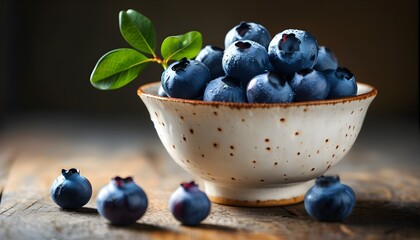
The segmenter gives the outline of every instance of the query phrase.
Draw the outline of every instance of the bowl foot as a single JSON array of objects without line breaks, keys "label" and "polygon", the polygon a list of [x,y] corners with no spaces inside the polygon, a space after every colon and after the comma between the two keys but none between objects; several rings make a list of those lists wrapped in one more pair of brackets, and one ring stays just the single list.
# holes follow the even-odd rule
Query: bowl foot
[{"label": "bowl foot", "polygon": [[305,193],[313,185],[313,181],[276,186],[248,186],[226,185],[205,181],[204,184],[206,193],[212,202],[225,205],[237,206],[256,207],[282,206],[287,205],[295,204],[303,201]]}]

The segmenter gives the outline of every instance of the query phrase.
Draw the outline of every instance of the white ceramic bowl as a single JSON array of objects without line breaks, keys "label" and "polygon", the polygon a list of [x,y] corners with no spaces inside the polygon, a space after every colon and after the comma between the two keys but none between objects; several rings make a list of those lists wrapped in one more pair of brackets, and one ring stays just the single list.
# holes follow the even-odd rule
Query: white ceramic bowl
[{"label": "white ceramic bowl", "polygon": [[257,104],[213,102],[160,97],[157,94],[160,82],[143,85],[138,90],[138,94],[147,107],[159,137],[171,157],[183,168],[192,174],[204,180],[206,193],[213,202],[230,205],[247,206],[269,206],[293,204],[302,201],[304,195],[311,185],[314,178],[321,175],[338,162],[350,150],[358,135],[370,104],[377,94],[377,90],[368,84],[358,83],[358,95],[354,97],[330,100],[291,103],[287,104]]}]

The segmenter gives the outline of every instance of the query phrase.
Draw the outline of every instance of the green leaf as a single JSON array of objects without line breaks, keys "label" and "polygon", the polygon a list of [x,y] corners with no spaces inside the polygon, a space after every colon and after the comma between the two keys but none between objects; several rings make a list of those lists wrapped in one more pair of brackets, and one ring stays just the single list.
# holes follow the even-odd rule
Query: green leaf
[{"label": "green leaf", "polygon": [[107,90],[116,89],[126,85],[136,78],[138,75],[144,68],[150,60],[150,59],[145,56],[141,53],[133,49],[122,48],[113,50],[107,53],[99,59],[90,77],[90,80],[93,86],[99,89],[103,90]]},{"label": "green leaf", "polygon": [[134,10],[130,9],[126,11],[120,11],[119,16],[119,23],[120,31],[125,40],[134,48],[142,52],[151,54],[155,57],[156,38],[156,34],[155,29],[151,21],[146,17],[140,13]]},{"label": "green leaf", "polygon": [[163,42],[161,46],[161,53],[166,63],[170,60],[179,60],[185,57],[189,59],[193,58],[198,54],[202,47],[202,36],[200,32],[195,31],[191,31],[182,35],[174,36],[167,37]]}]

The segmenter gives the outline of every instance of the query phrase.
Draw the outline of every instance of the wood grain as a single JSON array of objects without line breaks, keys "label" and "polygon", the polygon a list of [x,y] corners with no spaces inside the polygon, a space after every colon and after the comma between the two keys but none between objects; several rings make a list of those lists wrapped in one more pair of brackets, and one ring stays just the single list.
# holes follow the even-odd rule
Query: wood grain
[{"label": "wood grain", "polygon": [[[105,139],[70,137],[57,134],[47,134],[40,139],[38,133],[36,141],[27,136],[22,141],[13,142],[19,151],[3,156],[0,162],[0,188],[4,186],[0,206],[0,239],[131,239],[369,239],[418,239],[420,235],[420,180],[416,166],[409,171],[393,166],[386,165],[379,168],[352,168],[357,161],[356,157],[365,156],[360,152],[348,156],[344,165],[331,169],[330,174],[339,173],[342,182],[349,185],[355,190],[357,202],[352,215],[342,222],[334,223],[318,222],[307,215],[302,203],[283,207],[249,208],[213,204],[210,216],[197,227],[189,227],[181,225],[174,219],[168,209],[168,200],[171,193],[181,181],[193,179],[172,161],[154,135],[148,135],[139,142],[129,142],[110,140],[113,135],[102,135]],[[95,208],[96,193],[115,175],[126,176],[133,176],[135,181],[144,188],[148,196],[150,204],[145,216],[136,223],[127,227],[112,226],[99,216]],[[75,211],[61,210],[50,198],[49,189],[53,181],[60,173],[62,168],[78,167],[82,174],[91,181],[94,191],[91,201],[82,209]],[[26,141],[29,145],[16,145]]]},{"label": "wood grain", "polygon": [[16,155],[14,151],[10,149],[8,150],[0,149],[0,205],[1,203],[1,202],[3,190],[5,186],[9,172],[15,158],[15,154]]}]

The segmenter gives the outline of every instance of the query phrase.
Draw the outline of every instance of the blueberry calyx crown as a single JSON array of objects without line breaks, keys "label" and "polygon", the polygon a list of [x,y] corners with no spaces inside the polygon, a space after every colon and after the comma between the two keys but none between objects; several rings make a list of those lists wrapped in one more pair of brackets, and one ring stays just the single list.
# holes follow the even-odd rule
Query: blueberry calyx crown
[{"label": "blueberry calyx crown", "polygon": [[235,46],[242,50],[249,49],[251,46],[251,44],[252,43],[239,41],[235,43]]},{"label": "blueberry calyx crown", "polygon": [[184,57],[184,58],[181,59],[178,63],[173,66],[172,65],[172,70],[175,71],[175,72],[180,70],[185,71],[187,67],[190,63],[188,59]]},{"label": "blueberry calyx crown", "polygon": [[315,184],[320,187],[327,187],[340,182],[340,179],[338,175],[330,176],[323,176],[323,175],[321,176],[316,178]]},{"label": "blueberry calyx crown", "polygon": [[194,182],[196,181],[192,181],[188,182],[184,182],[179,185],[184,189],[184,190],[189,191],[197,188],[199,186]]},{"label": "blueberry calyx crown", "polygon": [[293,52],[299,51],[301,41],[297,38],[296,38],[295,34],[291,33],[292,34],[283,34],[282,38],[279,42],[278,46],[279,50],[283,50],[285,53],[290,54],[295,53]]},{"label": "blueberry calyx crown", "polygon": [[70,170],[62,169],[61,173],[62,171],[62,175],[66,177],[69,176],[76,174],[78,174],[79,176],[80,172],[79,169],[73,168],[68,169]]},{"label": "blueberry calyx crown", "polygon": [[122,178],[118,176],[117,176],[112,179],[114,182],[116,186],[120,187],[125,185],[125,184],[133,182],[133,178],[131,177]]},{"label": "blueberry calyx crown", "polygon": [[305,69],[300,70],[296,73],[303,76],[305,76],[310,73],[313,72],[313,69],[306,68],[307,69]]},{"label": "blueberry calyx crown", "polygon": [[353,78],[353,73],[352,75],[351,71],[344,67],[339,67],[337,68],[335,73],[338,78],[341,79],[346,78],[344,79],[351,80],[349,79]]},{"label": "blueberry calyx crown", "polygon": [[236,32],[242,37],[249,31],[251,27],[247,22],[243,21],[242,21],[236,29]]}]

